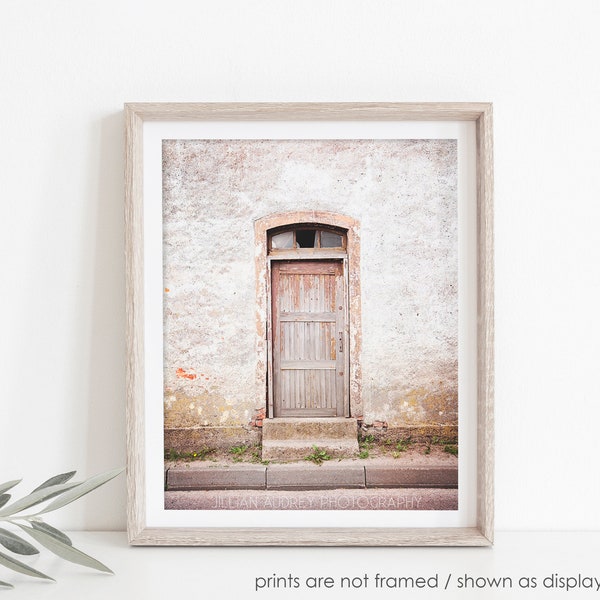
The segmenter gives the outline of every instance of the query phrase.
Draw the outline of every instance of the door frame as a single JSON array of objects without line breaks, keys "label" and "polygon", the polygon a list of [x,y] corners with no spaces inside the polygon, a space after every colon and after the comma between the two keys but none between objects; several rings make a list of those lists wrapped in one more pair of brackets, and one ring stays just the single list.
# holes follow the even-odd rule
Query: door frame
[{"label": "door frame", "polygon": [[[286,256],[267,256],[267,322],[266,326],[267,340],[267,418],[283,418],[275,416],[274,391],[273,348],[273,313],[272,308],[273,304],[272,267],[273,263],[287,262],[291,260],[317,262],[334,261],[341,262],[343,271],[342,275],[344,306],[343,346],[344,350],[343,357],[344,368],[343,387],[343,407],[342,414],[335,416],[350,417],[350,380],[349,307],[348,257],[345,251],[321,252],[318,256],[311,254],[303,255],[299,254]],[[297,417],[308,419],[316,417]]]},{"label": "door frame", "polygon": [[[346,230],[346,244],[345,253],[331,252],[321,249],[318,253],[318,258],[345,258],[344,267],[347,289],[347,306],[348,312],[346,320],[349,368],[347,368],[347,392],[349,399],[349,416],[361,419],[363,414],[362,395],[362,368],[360,360],[362,348],[360,255],[361,254],[360,223],[357,219],[343,214],[318,210],[272,213],[254,220],[256,296],[255,314],[257,361],[256,377],[257,385],[264,390],[263,403],[259,410],[265,410],[265,418],[273,418],[272,379],[271,314],[271,275],[270,262],[276,258],[269,253],[268,241],[269,235],[273,230],[288,226],[307,225],[331,227]],[[289,258],[289,252],[288,256],[278,255],[278,259]]]}]

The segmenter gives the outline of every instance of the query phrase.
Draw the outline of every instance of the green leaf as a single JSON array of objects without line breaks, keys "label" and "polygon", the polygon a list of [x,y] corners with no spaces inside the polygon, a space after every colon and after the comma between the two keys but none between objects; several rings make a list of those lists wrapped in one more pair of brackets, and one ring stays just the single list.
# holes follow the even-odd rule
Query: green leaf
[{"label": "green leaf", "polygon": [[32,491],[32,493],[37,491],[54,485],[58,485],[66,482],[72,479],[72,478],[76,473],[76,471],[72,471],[57,475],[47,480],[39,486]]},{"label": "green leaf", "polygon": [[124,470],[121,468],[94,476],[85,481],[80,483],[75,487],[65,492],[58,498],[38,513],[41,514],[55,510],[64,506],[88,493],[119,475]]},{"label": "green leaf", "polygon": [[54,537],[42,531],[24,525],[18,524],[20,528],[28,533],[32,537],[46,548],[60,557],[68,561],[98,570],[104,572],[113,574],[112,570],[102,563],[70,545],[65,544]]},{"label": "green leaf", "polygon": [[2,494],[10,489],[15,486],[23,480],[21,479],[17,480],[14,480],[10,481],[0,484],[0,494]]},{"label": "green leaf", "polygon": [[25,509],[40,503],[79,485],[78,483],[69,483],[65,484],[55,485],[34,492],[23,498],[5,507],[4,509],[0,510],[0,517],[4,517],[13,515]]},{"label": "green leaf", "polygon": [[20,573],[34,577],[55,581],[54,579],[16,559],[4,554],[5,553],[0,552],[0,564],[8,568]]},{"label": "green leaf", "polygon": [[2,528],[0,528],[0,544],[15,554],[28,555],[39,554],[39,550],[31,544],[12,532]]},{"label": "green leaf", "polygon": [[11,494],[4,494],[0,495],[0,508],[6,504],[11,497]]},{"label": "green leaf", "polygon": [[11,584],[3,581],[0,581],[0,586],[2,587],[13,588],[15,587]]},{"label": "green leaf", "polygon": [[50,535],[54,537],[65,544],[72,545],[72,542],[68,536],[59,530],[48,524],[42,521],[34,521],[30,521],[32,526],[36,529],[43,531]]}]

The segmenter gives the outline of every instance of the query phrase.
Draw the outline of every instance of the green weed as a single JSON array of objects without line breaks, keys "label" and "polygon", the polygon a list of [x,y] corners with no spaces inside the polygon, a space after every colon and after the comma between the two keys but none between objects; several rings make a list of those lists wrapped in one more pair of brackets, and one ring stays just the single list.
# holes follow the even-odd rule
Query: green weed
[{"label": "green weed", "polygon": [[310,461],[318,465],[320,465],[325,461],[331,460],[331,457],[326,451],[319,448],[315,445],[312,446],[313,452],[304,458],[305,460]]},{"label": "green weed", "polygon": [[369,456],[369,452],[372,448],[375,443],[375,437],[371,434],[360,436],[359,441],[359,446],[360,450],[359,457],[362,458],[366,458]]},{"label": "green weed", "polygon": [[261,449],[259,445],[255,445],[256,450],[253,451],[251,456],[252,456],[251,462],[266,465],[270,464],[270,460],[262,460],[262,456]]},{"label": "green weed", "polygon": [[239,446],[235,446],[231,447],[229,451],[233,456],[234,462],[241,462],[246,451],[248,450],[249,446],[245,445],[241,445]]},{"label": "green weed", "polygon": [[192,461],[200,460],[202,461],[206,460],[208,456],[216,451],[216,449],[205,446],[195,451],[189,452],[180,452],[174,449],[165,450],[165,459],[175,461],[175,460]]},{"label": "green weed", "polygon": [[444,452],[451,454],[455,456],[458,456],[458,445],[454,444],[447,444],[443,447]]},{"label": "green weed", "polygon": [[409,437],[405,439],[402,438],[398,440],[395,446],[397,452],[402,453],[400,452],[405,452],[410,446],[412,442],[411,441],[411,437]]}]

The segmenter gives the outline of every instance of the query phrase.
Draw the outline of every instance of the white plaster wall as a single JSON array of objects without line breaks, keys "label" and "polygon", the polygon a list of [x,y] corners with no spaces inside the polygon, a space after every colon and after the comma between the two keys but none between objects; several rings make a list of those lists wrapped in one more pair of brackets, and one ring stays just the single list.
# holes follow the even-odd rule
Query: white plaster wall
[{"label": "white plaster wall", "polygon": [[[77,467],[85,475],[124,464],[124,428],[123,101],[316,101],[493,101],[495,114],[496,262],[497,526],[502,529],[599,529],[600,480],[596,477],[600,384],[595,376],[600,359],[600,249],[596,233],[600,218],[600,122],[596,114],[600,101],[599,40],[600,6],[596,0],[501,0],[422,1],[301,0],[294,2],[225,0],[221,2],[105,0],[101,2],[2,0],[0,7],[0,275],[2,289],[0,318],[1,470],[6,479],[25,475],[28,490],[52,473]],[[53,522],[66,527],[96,529],[125,527],[123,479],[57,514]]]},{"label": "white plaster wall", "polygon": [[269,141],[168,140],[163,143],[163,188],[165,348],[165,410],[167,427],[190,427],[202,425],[247,425],[256,410],[265,406],[266,364],[262,324],[268,318],[264,309],[256,323],[256,308],[266,304],[256,293],[254,220],[273,214],[302,210],[329,211],[358,219],[360,235],[362,404],[355,412],[370,423],[380,419],[392,426],[457,423],[457,343],[458,339],[457,268],[457,140],[325,140]]}]

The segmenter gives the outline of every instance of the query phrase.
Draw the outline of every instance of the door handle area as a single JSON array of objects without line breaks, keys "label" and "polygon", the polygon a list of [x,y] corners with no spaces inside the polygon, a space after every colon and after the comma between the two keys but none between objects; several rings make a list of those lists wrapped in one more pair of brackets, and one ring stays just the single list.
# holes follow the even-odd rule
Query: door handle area
[{"label": "door handle area", "polygon": [[343,352],[343,332],[339,332],[339,352]]}]

